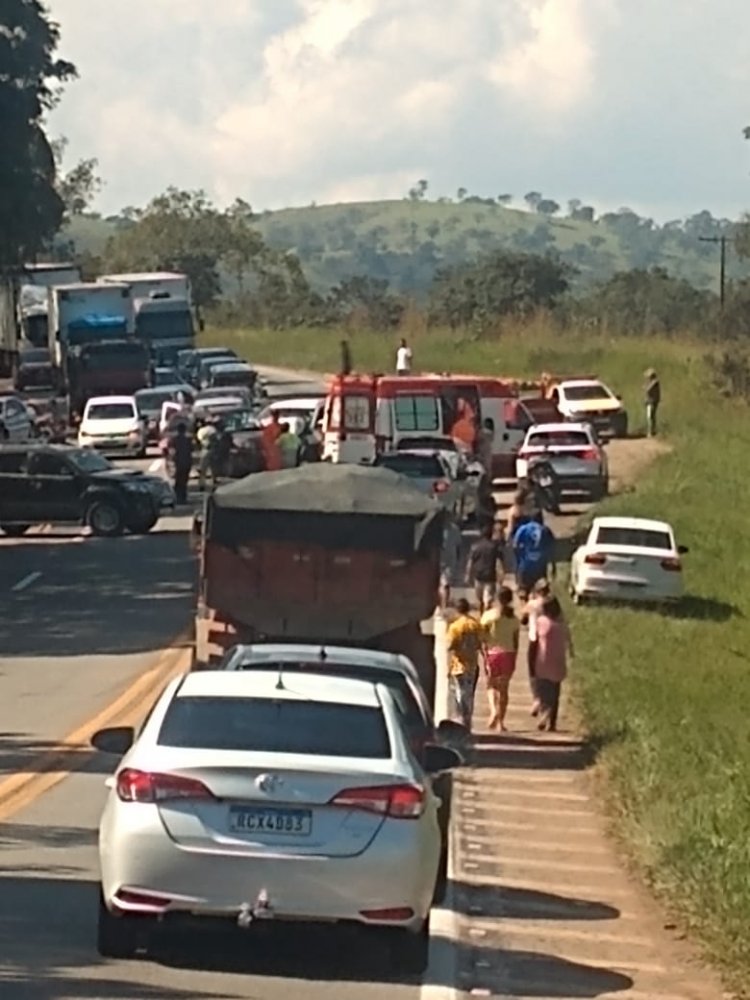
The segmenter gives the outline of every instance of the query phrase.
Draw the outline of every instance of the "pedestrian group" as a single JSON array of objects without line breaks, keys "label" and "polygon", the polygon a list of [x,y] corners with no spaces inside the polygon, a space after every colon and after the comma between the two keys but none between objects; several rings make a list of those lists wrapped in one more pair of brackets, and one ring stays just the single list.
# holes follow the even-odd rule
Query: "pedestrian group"
[{"label": "pedestrian group", "polygon": [[[479,538],[469,549],[464,584],[473,589],[480,616],[472,616],[470,602],[462,597],[455,604],[456,616],[447,629],[449,679],[458,718],[467,731],[471,730],[477,684],[483,673],[490,707],[489,728],[505,732],[510,683],[516,669],[522,626],[528,629],[527,667],[533,703],[532,713],[540,730],[556,731],[562,682],[566,679],[568,658],[573,655],[572,638],[559,601],[553,594],[550,580],[555,580],[555,539],[527,489],[518,489],[509,512],[507,537],[502,525],[494,521],[482,525]],[[461,537],[456,526],[448,526],[444,548],[441,605],[446,608],[461,559]],[[516,593],[503,583],[511,552],[515,563]]]}]

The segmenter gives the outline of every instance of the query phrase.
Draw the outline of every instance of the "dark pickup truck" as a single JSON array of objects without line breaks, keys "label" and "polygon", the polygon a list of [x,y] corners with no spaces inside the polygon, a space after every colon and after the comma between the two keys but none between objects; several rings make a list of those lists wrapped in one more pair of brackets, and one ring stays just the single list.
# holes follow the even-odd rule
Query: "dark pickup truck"
[{"label": "dark pickup truck", "polygon": [[160,477],[114,467],[102,456],[92,451],[63,445],[28,444],[0,446],[0,529],[7,535],[20,538],[33,524],[54,523],[71,523],[89,526],[95,535],[113,537],[128,531],[138,534],[147,533],[155,526],[163,509],[174,506],[174,494],[168,483]]}]

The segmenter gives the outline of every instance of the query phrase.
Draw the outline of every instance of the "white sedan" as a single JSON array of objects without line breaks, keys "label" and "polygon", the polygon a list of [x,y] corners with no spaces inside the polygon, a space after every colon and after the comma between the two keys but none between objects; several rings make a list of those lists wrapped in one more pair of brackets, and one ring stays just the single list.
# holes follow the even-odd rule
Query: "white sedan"
[{"label": "white sedan", "polygon": [[461,759],[445,747],[431,746],[421,767],[410,750],[393,695],[385,685],[363,680],[289,674],[279,670],[194,672],[173,681],[159,699],[134,744],[132,730],[101,730],[91,741],[100,751],[125,754],[109,785],[111,789],[100,824],[99,847],[102,880],[98,924],[98,950],[104,956],[125,958],[134,955],[153,921],[174,923],[186,918],[228,918],[249,931],[258,920],[295,921],[365,925],[389,934],[394,958],[403,968],[419,972],[426,962],[428,917],[435,892],[441,848],[437,800],[426,773],[450,769]]},{"label": "white sedan", "polygon": [[684,595],[681,556],[689,552],[686,546],[677,545],[673,530],[668,523],[649,519],[611,516],[595,518],[585,543],[574,552],[571,563],[570,580],[570,593],[576,603],[596,598],[632,601],[677,601]]}]

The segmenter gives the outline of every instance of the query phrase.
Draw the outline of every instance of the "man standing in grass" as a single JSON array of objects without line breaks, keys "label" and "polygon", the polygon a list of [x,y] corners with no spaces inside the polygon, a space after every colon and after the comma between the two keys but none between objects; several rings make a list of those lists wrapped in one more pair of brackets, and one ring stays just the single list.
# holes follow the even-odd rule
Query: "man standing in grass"
[{"label": "man standing in grass", "polygon": [[650,438],[657,434],[657,413],[661,400],[660,382],[656,372],[652,367],[646,371],[645,395],[645,399],[647,426],[647,433]]},{"label": "man standing in grass", "polygon": [[405,338],[402,338],[396,356],[396,374],[400,376],[406,376],[410,374],[412,369],[412,351]]}]

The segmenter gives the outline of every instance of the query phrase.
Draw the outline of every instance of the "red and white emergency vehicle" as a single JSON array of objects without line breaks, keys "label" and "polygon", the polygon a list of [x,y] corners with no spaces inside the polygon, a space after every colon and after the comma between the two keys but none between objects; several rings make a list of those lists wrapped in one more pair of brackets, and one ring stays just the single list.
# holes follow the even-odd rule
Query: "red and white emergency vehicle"
[{"label": "red and white emergency vehicle", "polygon": [[514,380],[470,375],[428,374],[407,376],[386,376],[356,375],[336,376],[331,379],[322,422],[324,460],[342,463],[369,463],[381,452],[405,448],[413,440],[416,447],[426,439],[449,438],[470,452],[475,452],[483,422],[489,418],[493,421],[492,472],[494,478],[514,478],[516,453],[524,437],[529,422],[517,421],[517,404],[522,384]]}]

